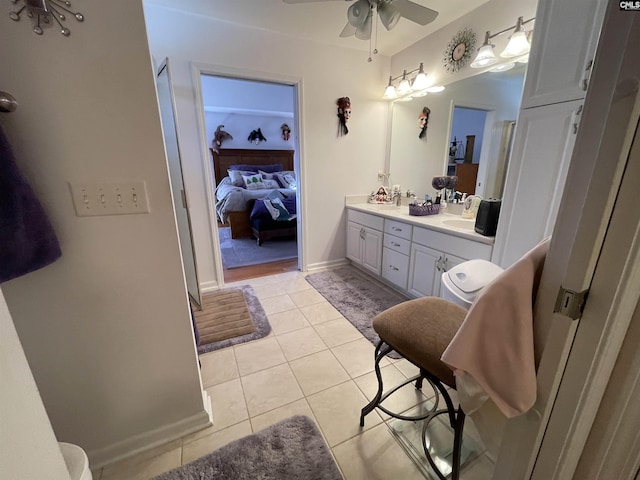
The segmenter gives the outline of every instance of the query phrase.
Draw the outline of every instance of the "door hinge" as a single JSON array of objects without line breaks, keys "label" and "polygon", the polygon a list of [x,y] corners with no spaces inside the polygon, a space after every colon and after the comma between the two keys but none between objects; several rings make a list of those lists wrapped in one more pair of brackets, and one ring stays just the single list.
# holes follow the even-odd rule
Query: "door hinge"
[{"label": "door hinge", "polygon": [[186,197],[186,193],[184,189],[182,189],[180,190],[182,203],[183,208],[187,209],[188,207],[187,199]]},{"label": "door hinge", "polygon": [[580,318],[584,309],[589,291],[589,289],[578,292],[560,287],[558,293],[554,309],[554,313],[559,313],[572,319],[576,320]]}]

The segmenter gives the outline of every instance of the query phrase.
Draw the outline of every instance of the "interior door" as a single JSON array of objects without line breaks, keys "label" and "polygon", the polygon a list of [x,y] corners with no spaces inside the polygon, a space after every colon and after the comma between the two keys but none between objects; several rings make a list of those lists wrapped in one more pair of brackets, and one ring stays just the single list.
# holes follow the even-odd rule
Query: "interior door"
[{"label": "interior door", "polygon": [[173,93],[168,60],[166,58],[158,70],[156,82],[157,86],[159,104],[172,193],[173,205],[177,223],[182,260],[188,294],[199,309],[202,302],[197,272],[196,257],[194,247],[188,201],[183,179],[183,172],[177,135]]}]

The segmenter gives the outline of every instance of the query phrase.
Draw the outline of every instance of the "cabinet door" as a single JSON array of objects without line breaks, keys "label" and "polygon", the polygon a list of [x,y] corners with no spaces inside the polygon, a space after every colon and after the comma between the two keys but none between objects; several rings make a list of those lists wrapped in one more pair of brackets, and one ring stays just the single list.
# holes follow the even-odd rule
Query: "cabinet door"
[{"label": "cabinet door", "polygon": [[367,227],[363,227],[363,242],[361,246],[362,260],[362,266],[366,269],[377,275],[381,275],[382,255],[382,243],[383,235],[381,231],[374,230]]},{"label": "cabinet door", "polygon": [[534,24],[535,29],[523,93],[522,108],[526,108],[584,98],[586,92],[592,62],[594,58],[607,0],[539,0]]},{"label": "cabinet door", "polygon": [[[457,265],[468,260],[448,253],[444,253],[443,260],[441,264],[442,268],[442,273],[450,270]],[[438,281],[434,286],[434,291],[433,296],[440,296],[441,288],[441,281]]]},{"label": "cabinet door", "polygon": [[347,258],[359,264],[362,264],[361,248],[363,229],[363,227],[359,224],[349,221],[347,225]]},{"label": "cabinet door", "polygon": [[436,250],[420,245],[413,243],[411,249],[409,268],[408,291],[416,297],[430,296],[435,295],[434,290],[439,293],[439,287],[441,271],[441,264],[443,260],[443,254]]},{"label": "cabinet door", "polygon": [[582,101],[575,101],[521,110],[514,143],[493,251],[492,261],[505,269],[552,232],[562,195],[575,140]]}]

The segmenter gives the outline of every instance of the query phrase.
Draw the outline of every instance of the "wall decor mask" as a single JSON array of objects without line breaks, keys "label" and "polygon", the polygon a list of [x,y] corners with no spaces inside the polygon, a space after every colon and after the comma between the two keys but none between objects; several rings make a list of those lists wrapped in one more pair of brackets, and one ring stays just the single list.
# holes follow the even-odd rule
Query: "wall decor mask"
[{"label": "wall decor mask", "polygon": [[251,131],[248,137],[248,141],[249,141],[255,144],[258,144],[263,141],[266,142],[267,140],[262,133],[260,128]]},{"label": "wall decor mask", "polygon": [[338,136],[346,135],[350,132],[347,127],[347,123],[351,115],[351,103],[349,97],[340,97],[336,102],[338,107],[338,111],[337,115],[339,120],[338,131]]},{"label": "wall decor mask", "polygon": [[225,127],[221,123],[216,129],[214,133],[214,138],[212,144],[212,148],[219,154],[219,149],[225,140],[233,140],[232,135],[222,129]]},{"label": "wall decor mask", "polygon": [[282,132],[281,137],[284,141],[289,141],[290,137],[291,130],[289,126],[285,123],[283,123],[280,128]]},{"label": "wall decor mask", "polygon": [[422,111],[418,117],[418,125],[420,129],[419,138],[422,139],[426,138],[427,129],[428,125],[429,117],[431,110],[425,106]]}]

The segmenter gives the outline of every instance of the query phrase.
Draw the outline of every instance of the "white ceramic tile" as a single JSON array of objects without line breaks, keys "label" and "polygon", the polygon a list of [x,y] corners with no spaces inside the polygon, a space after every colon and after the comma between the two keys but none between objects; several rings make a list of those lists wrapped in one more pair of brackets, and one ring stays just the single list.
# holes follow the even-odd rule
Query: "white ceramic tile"
[{"label": "white ceramic tile", "polygon": [[314,289],[308,289],[300,291],[294,292],[289,293],[289,296],[298,307],[303,307],[325,302],[327,301],[323,296]]},{"label": "white ceramic tile", "polygon": [[206,389],[211,398],[211,404],[213,415],[213,423],[212,431],[218,431],[232,425],[248,419],[248,414],[243,391],[240,379],[235,379]]},{"label": "white ceramic tile", "polygon": [[326,345],[312,327],[307,327],[302,329],[280,335],[276,337],[286,358],[290,361],[301,357],[327,349]]},{"label": "white ceramic tile", "polygon": [[264,283],[266,284],[258,285],[252,287],[256,295],[261,302],[268,298],[285,295],[287,292],[285,288],[281,285],[276,283]]},{"label": "white ceramic tile", "polygon": [[302,398],[291,403],[257,416],[251,418],[251,423],[253,432],[257,432],[280,421],[295,415],[304,415],[314,420],[315,420],[313,413],[306,400],[307,399]]},{"label": "white ceramic tile", "polygon": [[182,464],[184,465],[212,452],[228,443],[248,435],[252,433],[250,421],[246,420],[242,422],[219,431],[205,436],[191,442],[185,443],[182,455]]},{"label": "white ceramic tile", "polygon": [[310,326],[309,323],[299,309],[295,309],[279,313],[269,315],[268,319],[274,333],[278,335]]},{"label": "white ceramic tile", "polygon": [[102,480],[147,480],[172,469],[181,466],[182,447],[180,446],[162,454],[133,464],[122,464],[103,467]]},{"label": "white ceramic tile", "polygon": [[339,384],[351,379],[348,374],[334,356],[328,349],[320,352],[300,358],[290,362],[290,366],[294,373],[305,395],[309,395]]},{"label": "white ceramic tile", "polygon": [[394,359],[390,360],[394,365],[399,370],[408,378],[410,378],[418,374],[419,374],[420,369],[405,359],[401,358],[402,359]]},{"label": "white ceramic tile", "polygon": [[303,397],[303,394],[288,364],[283,364],[245,376],[241,378],[248,410],[251,417],[261,414],[290,403]]},{"label": "white ceramic tile", "polygon": [[328,302],[324,301],[324,302],[302,307],[301,310],[309,322],[313,325],[342,317],[341,313]]},{"label": "white ceramic tile", "polygon": [[[381,405],[393,412],[399,414],[427,400],[427,396],[424,395],[422,391],[416,389],[413,382],[401,388],[386,399]],[[393,365],[389,365],[380,369],[383,381],[384,393],[406,381],[406,377]],[[374,371],[354,379],[357,385],[370,401],[375,395],[378,388],[378,382]],[[423,381],[423,388],[428,394],[432,394],[429,382]],[[384,420],[391,418],[386,414],[379,410],[377,410]]]},{"label": "white ceramic tile", "polygon": [[396,441],[383,423],[333,448],[332,450],[346,480],[387,480],[391,479],[406,480],[425,480],[424,476]]},{"label": "white ceramic tile", "polygon": [[286,295],[280,295],[263,299],[260,302],[266,314],[268,315],[285,311],[297,308],[290,297]]},{"label": "white ceramic tile", "polygon": [[201,367],[201,375],[204,388],[215,385],[240,377],[239,375],[233,348],[227,348],[207,353],[199,356]]},{"label": "white ceramic tile", "polygon": [[282,285],[286,292],[289,293],[296,292],[304,290],[313,289],[313,287],[306,280],[304,276],[301,274],[294,278],[287,279],[282,281]]},{"label": "white ceramic tile", "polygon": [[316,331],[327,345],[327,346],[332,347],[362,338],[362,334],[346,319],[343,317],[317,324],[313,326]]},{"label": "white ceramic tile", "polygon": [[[367,338],[362,338],[357,340],[331,348],[334,354],[353,379],[354,378],[361,376],[374,370],[374,358],[375,348]],[[388,360],[385,358],[381,360],[380,365],[382,367],[390,364]]]},{"label": "white ceramic tile", "polygon": [[307,396],[307,400],[324,435],[329,445],[334,446],[354,436],[358,435],[363,431],[372,427],[381,422],[380,416],[375,412],[370,413],[366,418],[365,427],[359,427],[361,409],[369,402],[353,381],[348,381],[313,395]]},{"label": "white ceramic tile", "polygon": [[252,342],[238,345],[234,347],[235,355],[240,375],[245,375],[277,365],[287,362],[279,344],[274,336]]}]

